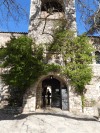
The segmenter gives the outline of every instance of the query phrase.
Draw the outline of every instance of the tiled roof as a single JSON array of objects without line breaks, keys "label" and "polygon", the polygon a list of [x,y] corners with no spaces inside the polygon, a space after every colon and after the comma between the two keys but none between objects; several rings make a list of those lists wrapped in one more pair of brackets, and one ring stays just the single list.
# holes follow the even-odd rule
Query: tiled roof
[{"label": "tiled roof", "polygon": [[26,32],[8,32],[0,31],[0,33],[11,33],[22,34],[29,34]]}]

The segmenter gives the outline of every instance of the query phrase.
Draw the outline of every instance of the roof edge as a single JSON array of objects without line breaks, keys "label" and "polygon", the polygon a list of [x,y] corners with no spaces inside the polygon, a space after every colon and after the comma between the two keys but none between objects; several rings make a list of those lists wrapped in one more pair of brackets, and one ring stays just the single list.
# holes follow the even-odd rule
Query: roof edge
[{"label": "roof edge", "polygon": [[11,33],[22,34],[29,34],[26,32],[8,32],[0,31],[0,33]]}]

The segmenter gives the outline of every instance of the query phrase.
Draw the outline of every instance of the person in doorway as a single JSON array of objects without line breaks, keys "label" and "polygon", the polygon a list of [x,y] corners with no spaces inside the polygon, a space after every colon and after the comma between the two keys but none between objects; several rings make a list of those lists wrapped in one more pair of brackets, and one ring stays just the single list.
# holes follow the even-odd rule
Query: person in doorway
[{"label": "person in doorway", "polygon": [[47,93],[48,97],[48,105],[50,105],[50,96],[51,94],[49,90],[48,91]]}]

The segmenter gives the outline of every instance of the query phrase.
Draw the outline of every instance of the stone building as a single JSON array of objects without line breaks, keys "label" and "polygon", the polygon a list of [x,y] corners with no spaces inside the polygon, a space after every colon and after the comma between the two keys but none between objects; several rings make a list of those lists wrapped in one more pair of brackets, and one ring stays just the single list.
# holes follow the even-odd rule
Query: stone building
[{"label": "stone building", "polygon": [[[23,99],[23,103],[22,108],[23,106],[23,112],[27,112],[34,111],[38,108],[47,107],[57,107],[62,109],[63,110],[68,110],[71,112],[82,112],[82,107],[81,96],[74,93],[73,87],[71,85],[71,80],[64,76],[57,73],[51,72],[46,75],[42,75],[38,80],[36,83],[34,83],[29,87],[24,95]],[[77,30],[76,21],[75,4],[75,0],[67,1],[69,0],[31,0],[30,11],[29,26],[29,30],[28,34],[26,33],[14,33],[15,36],[20,36],[23,34],[25,34],[32,37],[32,38],[36,43],[38,45],[41,43],[47,43],[53,40],[52,36],[53,32],[54,22],[59,19],[67,19],[69,23],[66,23],[66,28],[70,27],[71,30],[75,31]],[[84,109],[84,113],[92,115],[97,115],[98,113],[98,108],[100,101],[100,44],[99,37],[88,37],[89,41],[97,50],[94,54],[98,55],[98,57],[97,61],[94,60],[92,65],[93,69],[94,75],[90,83],[90,85],[86,85],[87,90],[85,94],[86,99],[86,103]],[[54,54],[52,59],[49,58],[49,53],[44,49],[44,54],[46,57],[46,63],[54,63],[63,65],[63,59],[60,55],[56,56]],[[7,94],[7,90],[3,83],[1,83],[0,86],[0,95],[1,101],[0,106],[3,107],[3,105],[8,104],[4,100]],[[10,38],[10,33],[6,32],[1,32],[0,35],[0,46],[5,44]],[[75,34],[76,38],[77,34]]]}]

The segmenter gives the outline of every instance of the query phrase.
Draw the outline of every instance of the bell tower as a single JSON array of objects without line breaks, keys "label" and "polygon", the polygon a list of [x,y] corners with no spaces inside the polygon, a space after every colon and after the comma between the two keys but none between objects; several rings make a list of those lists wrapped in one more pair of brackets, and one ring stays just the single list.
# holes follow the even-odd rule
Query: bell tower
[{"label": "bell tower", "polygon": [[[28,35],[31,36],[34,41],[37,44],[49,42],[52,40],[52,36],[54,24],[55,21],[61,19],[66,19],[70,25],[71,26],[68,26],[71,30],[76,31],[77,29],[76,25],[76,21],[75,4],[75,0],[70,0],[72,1],[66,0],[31,0],[30,11],[29,26],[28,31]],[[77,32],[76,35],[77,37]]]}]

